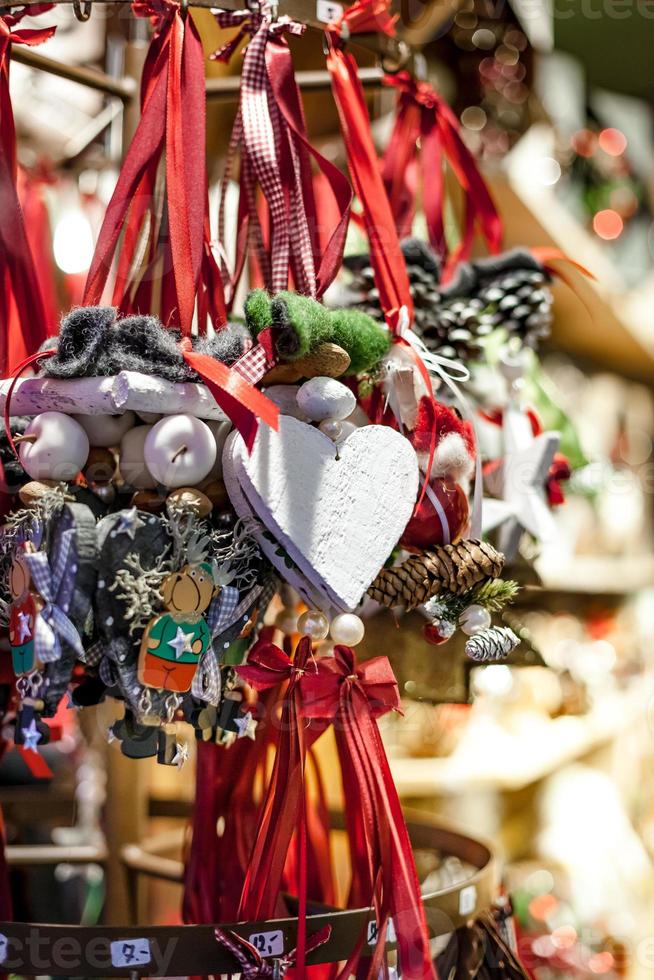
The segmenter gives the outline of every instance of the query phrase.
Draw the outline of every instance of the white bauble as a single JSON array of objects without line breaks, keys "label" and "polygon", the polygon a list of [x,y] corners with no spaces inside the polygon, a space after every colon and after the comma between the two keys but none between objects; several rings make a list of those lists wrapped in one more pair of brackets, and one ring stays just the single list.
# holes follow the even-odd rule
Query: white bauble
[{"label": "white bauble", "polygon": [[89,439],[83,427],[72,417],[59,412],[45,412],[32,419],[24,434],[27,438],[19,444],[19,458],[24,469],[32,479],[39,480],[45,479],[66,481],[75,479],[86,462],[89,452]]},{"label": "white bauble", "polygon": [[330,634],[332,639],[335,644],[351,647],[355,646],[362,641],[365,633],[365,627],[363,622],[359,616],[351,613],[343,613],[334,617],[331,622],[330,629]]},{"label": "white bauble", "polygon": [[216,441],[211,430],[205,422],[189,414],[180,414],[165,417],[153,426],[145,441],[144,452],[146,465],[159,484],[172,489],[179,487],[193,487],[203,481],[212,470],[216,459]]},{"label": "white bauble", "polygon": [[124,480],[131,486],[137,489],[153,489],[157,486],[157,482],[149,470],[145,462],[144,453],[145,440],[152,429],[153,425],[140,425],[128,430],[123,437],[120,444],[119,465],[120,472]]},{"label": "white bauble", "polygon": [[122,414],[116,415],[77,415],[73,416],[84,429],[88,437],[90,446],[107,448],[119,446],[125,433],[135,425],[135,413],[129,410]]},{"label": "white bauble", "polygon": [[478,604],[471,604],[460,614],[458,622],[460,627],[465,634],[472,636],[489,628],[491,624],[491,616],[487,609]]}]

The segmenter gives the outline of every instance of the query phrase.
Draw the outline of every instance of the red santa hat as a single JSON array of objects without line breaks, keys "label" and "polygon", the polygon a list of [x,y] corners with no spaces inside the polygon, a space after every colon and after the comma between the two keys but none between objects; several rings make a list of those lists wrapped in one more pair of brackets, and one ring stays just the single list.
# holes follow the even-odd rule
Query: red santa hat
[{"label": "red santa hat", "polygon": [[423,396],[419,402],[415,428],[409,437],[423,466],[427,466],[434,428],[436,432],[435,450],[431,470],[429,477],[449,478],[457,481],[470,477],[474,468],[475,452],[474,430],[470,422],[462,420],[455,410],[427,396]]}]

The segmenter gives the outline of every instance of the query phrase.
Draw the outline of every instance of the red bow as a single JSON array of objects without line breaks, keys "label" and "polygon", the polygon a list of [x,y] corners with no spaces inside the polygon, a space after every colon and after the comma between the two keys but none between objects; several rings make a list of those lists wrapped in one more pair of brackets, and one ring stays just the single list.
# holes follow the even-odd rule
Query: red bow
[{"label": "red bow", "polygon": [[333,720],[340,708],[342,700],[364,703],[374,719],[392,710],[401,711],[401,703],[398,686],[389,661],[384,657],[378,657],[357,665],[354,651],[348,647],[336,646],[333,658],[320,658],[316,673],[307,675],[302,682],[303,713],[306,717]]},{"label": "red bow", "polygon": [[[475,231],[479,229],[491,254],[500,251],[502,237],[501,219],[472,154],[461,138],[458,120],[448,105],[428,83],[414,80],[405,70],[384,78],[385,84],[398,88],[398,105],[395,124],[384,159],[383,175],[400,236],[410,235],[415,209],[417,167],[421,168],[423,205],[431,244],[446,262],[442,279],[447,280],[457,263],[468,258],[471,252]],[[460,242],[450,254],[444,231],[444,190],[443,157],[450,164],[465,195],[464,223]]]},{"label": "red bow", "polygon": [[[369,977],[376,977],[382,964],[389,918],[393,919],[397,939],[402,975],[417,980],[435,976],[429,946],[429,938],[410,841],[376,720],[390,710],[400,710],[399,690],[387,658],[376,658],[358,666],[352,649],[337,645],[333,658],[320,658],[316,674],[307,673],[300,681],[304,717],[332,721],[341,765],[352,870],[351,907],[374,907],[378,918],[378,942],[370,964]],[[353,955],[340,974],[343,979],[353,973],[362,955],[362,936]]]},{"label": "red bow", "polygon": [[42,13],[52,8],[52,4],[44,4],[0,16],[0,213],[2,217],[0,224],[0,375],[4,376],[27,355],[35,351],[47,336],[48,326],[34,262],[27,236],[17,190],[16,135],[9,88],[9,63],[12,44],[38,45],[50,38],[55,31],[54,27],[35,29],[15,29],[24,16]]},{"label": "red bow", "polygon": [[[154,19],[156,26],[144,68],[141,87],[142,115],[122,168],[99,235],[84,294],[85,305],[99,304],[117,252],[119,239],[124,232],[116,269],[113,302],[123,313],[150,312],[154,306],[153,287],[160,283],[160,318],[165,325],[179,324],[183,335],[190,334],[197,297],[198,329],[204,333],[208,316],[217,329],[225,324],[226,316],[221,278],[209,238],[208,197],[205,155],[205,75],[202,43],[191,14],[183,14],[178,3],[167,0],[151,3],[134,3],[134,14]],[[158,189],[159,172],[165,159],[164,201]]]}]

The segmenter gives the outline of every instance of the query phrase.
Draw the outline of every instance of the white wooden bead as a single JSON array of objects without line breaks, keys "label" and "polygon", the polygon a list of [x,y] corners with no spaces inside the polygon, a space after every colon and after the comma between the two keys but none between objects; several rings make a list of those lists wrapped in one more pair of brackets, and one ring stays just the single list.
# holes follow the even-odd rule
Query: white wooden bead
[{"label": "white wooden bead", "polygon": [[136,426],[125,433],[120,445],[119,464],[120,472],[123,478],[128,484],[137,489],[153,489],[157,486],[157,482],[145,463],[144,452],[145,441],[153,426],[149,425]]},{"label": "white wooden bead", "polygon": [[21,464],[30,477],[35,480],[47,479],[64,481],[73,480],[79,473],[87,459],[89,452],[89,442],[88,437],[82,426],[73,418],[60,412],[41,413],[32,420],[25,431],[24,436],[36,438],[20,442],[18,451]]},{"label": "white wooden bead", "polygon": [[279,409],[281,414],[293,417],[301,421],[308,421],[307,417],[298,404],[297,397],[299,387],[295,385],[273,385],[265,389],[264,393]]},{"label": "white wooden bead", "polygon": [[84,429],[88,437],[90,446],[107,448],[119,446],[125,433],[135,425],[135,414],[131,410],[124,413],[116,415],[77,415],[73,416]]},{"label": "white wooden bead", "polygon": [[332,420],[344,420],[353,412],[356,405],[356,398],[350,389],[336,379],[324,377],[315,377],[305,382],[300,388],[297,394],[297,403],[308,419],[313,421]]},{"label": "white wooden bead", "polygon": [[188,414],[180,414],[166,417],[154,425],[145,440],[144,451],[146,465],[158,483],[171,489],[184,486],[194,487],[208,475],[215,463],[217,448],[213,434],[206,423]]}]

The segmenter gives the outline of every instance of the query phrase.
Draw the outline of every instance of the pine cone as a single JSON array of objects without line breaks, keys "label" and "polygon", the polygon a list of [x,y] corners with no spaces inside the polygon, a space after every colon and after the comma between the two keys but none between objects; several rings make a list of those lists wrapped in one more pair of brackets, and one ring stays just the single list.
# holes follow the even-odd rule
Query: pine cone
[{"label": "pine cone", "polygon": [[[468,359],[478,358],[482,339],[499,327],[522,338],[524,344],[535,347],[541,337],[549,333],[552,320],[552,296],[547,286],[550,278],[534,257],[525,250],[516,250],[494,258],[460,264],[453,280],[443,287],[440,282],[440,270],[437,258],[425,244],[415,239],[405,239],[402,244],[414,307],[414,329],[428,348],[444,355]],[[379,297],[367,256],[355,256],[345,260],[352,276],[350,285],[361,297],[356,306],[378,320],[381,316]]]},{"label": "pine cone", "polygon": [[520,644],[520,640],[509,627],[495,627],[489,628],[471,636],[465,644],[465,652],[468,657],[478,663],[493,662],[506,659],[513,650]]},{"label": "pine cone", "polygon": [[441,591],[448,591],[455,594],[464,593],[477,584],[489,578],[496,578],[501,574],[505,557],[486,542],[469,539],[454,545],[444,545],[408,558],[399,566],[383,569],[368,589],[368,595],[386,607],[402,604],[408,609],[413,609]]}]

